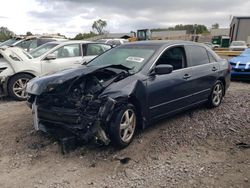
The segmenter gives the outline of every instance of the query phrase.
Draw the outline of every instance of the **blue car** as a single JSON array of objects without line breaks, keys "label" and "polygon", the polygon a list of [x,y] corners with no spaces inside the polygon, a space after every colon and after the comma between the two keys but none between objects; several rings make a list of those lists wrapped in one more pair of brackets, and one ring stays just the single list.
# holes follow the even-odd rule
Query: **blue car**
[{"label": "blue car", "polygon": [[250,48],[248,48],[238,56],[231,59],[229,61],[232,67],[231,74],[232,79],[239,79],[246,80],[250,80]]}]

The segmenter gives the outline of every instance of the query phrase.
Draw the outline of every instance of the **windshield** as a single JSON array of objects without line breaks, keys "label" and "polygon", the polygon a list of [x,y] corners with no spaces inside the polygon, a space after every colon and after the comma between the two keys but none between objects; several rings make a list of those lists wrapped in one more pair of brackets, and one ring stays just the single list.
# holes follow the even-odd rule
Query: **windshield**
[{"label": "windshield", "polygon": [[9,46],[13,44],[19,40],[21,39],[11,38],[13,39],[10,39],[6,41],[4,41],[4,42],[0,44],[0,46]]},{"label": "windshield", "polygon": [[36,58],[44,54],[59,44],[53,43],[46,43],[46,44],[39,46],[41,47],[36,48],[30,52],[30,55],[34,58]]},{"label": "windshield", "polygon": [[121,46],[117,48],[114,48],[104,53],[91,61],[87,66],[93,66],[112,65],[121,65],[130,69],[130,73],[135,73],[139,71],[155,52],[156,50],[156,46],[136,45],[128,45],[124,46]]},{"label": "windshield", "polygon": [[250,56],[250,49],[247,49],[241,53],[240,56]]},{"label": "windshield", "polygon": [[246,45],[244,41],[233,41],[231,44],[231,46],[245,46]]}]

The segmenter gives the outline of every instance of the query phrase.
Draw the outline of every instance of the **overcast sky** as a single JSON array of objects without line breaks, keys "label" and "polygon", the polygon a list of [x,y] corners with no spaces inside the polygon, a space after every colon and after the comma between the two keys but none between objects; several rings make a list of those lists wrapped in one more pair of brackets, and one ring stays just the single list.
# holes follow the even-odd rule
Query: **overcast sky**
[{"label": "overcast sky", "polygon": [[17,34],[24,34],[28,31],[39,34],[46,33],[60,33],[73,38],[78,32],[89,32],[94,21],[98,19],[106,20],[108,24],[107,30],[110,32],[131,32],[129,31],[145,28],[164,28],[178,24],[204,24],[209,27],[216,22],[222,27],[229,27],[230,19],[230,15],[235,16],[250,16],[249,8],[250,6],[250,0],[164,0],[6,0],[1,3],[0,16],[0,26],[5,26]]}]

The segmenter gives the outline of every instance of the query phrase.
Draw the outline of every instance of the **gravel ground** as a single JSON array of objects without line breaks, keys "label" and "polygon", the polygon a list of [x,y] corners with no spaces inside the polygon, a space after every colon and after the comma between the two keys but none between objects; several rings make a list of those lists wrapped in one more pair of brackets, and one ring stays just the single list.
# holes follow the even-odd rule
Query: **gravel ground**
[{"label": "gravel ground", "polygon": [[87,145],[65,155],[61,154],[58,143],[54,139],[43,133],[35,132],[32,126],[31,112],[24,102],[16,102],[4,99],[0,101],[0,188],[31,187],[43,188],[52,187],[60,188],[81,187],[160,187],[241,187],[246,188],[250,187],[250,150],[236,145],[240,143],[250,144],[250,83],[232,82],[224,100],[220,107],[213,109],[208,109],[203,106],[180,114],[157,123],[138,135],[132,144],[126,149],[119,151],[114,150],[111,146],[103,147],[98,147],[94,145]]}]

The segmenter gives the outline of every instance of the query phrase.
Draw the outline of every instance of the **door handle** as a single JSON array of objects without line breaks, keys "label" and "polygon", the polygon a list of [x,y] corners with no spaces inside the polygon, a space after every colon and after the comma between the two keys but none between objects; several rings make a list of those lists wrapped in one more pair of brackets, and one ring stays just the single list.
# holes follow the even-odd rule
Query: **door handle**
[{"label": "door handle", "polygon": [[186,73],[183,77],[183,79],[187,79],[191,78],[191,75],[187,74]]},{"label": "door handle", "polygon": [[214,68],[213,66],[212,71],[217,71],[218,70],[215,66]]}]

